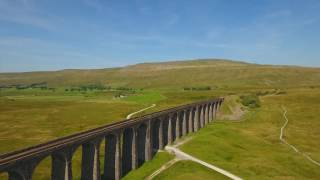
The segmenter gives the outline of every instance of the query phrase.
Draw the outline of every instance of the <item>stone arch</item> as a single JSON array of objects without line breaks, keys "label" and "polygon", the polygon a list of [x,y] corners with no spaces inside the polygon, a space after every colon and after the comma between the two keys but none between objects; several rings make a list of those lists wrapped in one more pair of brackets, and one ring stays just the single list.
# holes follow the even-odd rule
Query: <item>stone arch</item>
[{"label": "stone arch", "polygon": [[194,131],[195,132],[199,130],[199,118],[198,120],[199,116],[198,113],[199,115],[199,110],[198,106],[194,108],[193,111],[193,117]]},{"label": "stone arch", "polygon": [[198,119],[198,129],[201,129],[201,117],[202,111],[202,107],[203,106],[199,105],[198,114],[197,113]]},{"label": "stone arch", "polygon": [[132,157],[134,134],[134,129],[132,128],[127,128],[123,131],[122,142],[122,176],[126,175],[129,171],[133,169],[132,162]]},{"label": "stone arch", "polygon": [[119,146],[120,142],[119,141],[120,139],[118,134],[114,134],[112,133],[105,136],[105,148],[104,167],[104,173],[103,175],[104,179],[114,179],[119,176],[120,170],[119,168],[122,167],[118,164],[119,162],[119,160],[117,156],[119,156],[120,152]]},{"label": "stone arch", "polygon": [[211,103],[211,121],[215,120],[214,119],[214,107],[215,109],[214,103]]},{"label": "stone arch", "polygon": [[138,166],[141,166],[146,160],[146,151],[147,145],[146,147],[147,125],[144,123],[143,123],[138,127],[137,132],[137,151],[138,157],[137,155],[138,161]]},{"label": "stone arch", "polygon": [[176,139],[176,121],[177,117],[176,113],[175,113],[171,115],[171,124],[172,130],[171,128],[172,132],[171,131],[172,134],[172,141],[173,143]]},{"label": "stone arch", "polygon": [[[8,173],[9,175],[9,179],[18,179],[16,180],[21,179],[26,179],[29,177],[25,177],[25,175],[18,171],[10,171]],[[28,178],[31,179],[32,175],[31,177]]]},{"label": "stone arch", "polygon": [[179,118],[180,124],[179,122],[180,128],[179,127],[180,130],[180,137],[182,137],[183,133],[183,121],[184,111],[183,110],[179,112]]},{"label": "stone arch", "polygon": [[213,118],[211,117],[213,117],[212,114],[212,109],[213,107],[211,102],[209,105],[209,122],[211,122]]},{"label": "stone arch", "polygon": [[10,180],[21,179],[32,179],[33,174],[35,170],[42,160],[46,158],[48,156],[43,156],[30,160],[26,162],[20,163],[8,171],[8,175]]},{"label": "stone arch", "polygon": [[52,153],[51,158],[52,158],[51,179],[55,180],[58,179],[64,179],[62,178],[72,179],[73,175],[74,175],[73,172],[75,168],[80,172],[80,167],[73,167],[72,164],[72,160],[74,156],[74,154],[82,156],[81,145],[77,144],[76,144],[71,147],[66,148],[62,150]]},{"label": "stone arch", "polygon": [[188,113],[187,119],[189,120],[187,120],[188,122],[188,133],[194,132],[194,108],[191,108],[187,111]]},{"label": "stone arch", "polygon": [[49,154],[49,156],[47,156],[40,161],[36,166],[32,174],[32,177],[36,177],[36,179],[41,179],[46,177],[50,177],[52,172],[51,170],[52,168],[52,158]]},{"label": "stone arch", "polygon": [[66,177],[71,178],[72,178],[72,157],[68,158],[67,155],[67,153],[63,152],[59,152],[57,153],[53,153],[52,156],[52,179],[58,179]]},{"label": "stone arch", "polygon": [[183,119],[184,127],[182,128],[185,128],[185,135],[189,133],[188,128],[189,130],[189,120],[188,122],[189,114],[189,110],[187,109],[186,108],[183,112]]},{"label": "stone arch", "polygon": [[160,143],[159,140],[160,136],[159,138],[160,126],[160,119],[156,118],[158,119],[153,120],[152,125],[152,131],[151,129],[152,135],[152,148],[154,153],[152,154],[155,154],[159,149],[160,148],[159,143]]},{"label": "stone arch", "polygon": [[207,125],[209,121],[209,115],[208,117],[209,108],[209,104],[205,103],[207,104],[204,104],[204,125]]},{"label": "stone arch", "polygon": [[103,138],[104,137],[95,137],[95,138],[89,141],[82,144],[82,153],[81,172],[81,179],[91,180],[95,180],[99,178],[100,178],[101,174],[100,173],[100,152],[101,142]]},{"label": "stone arch", "polygon": [[168,134],[169,122],[169,118],[168,116],[164,116],[162,120],[163,122],[163,144],[164,146],[168,145]]},{"label": "stone arch", "polygon": [[200,113],[201,119],[200,118],[202,125],[201,127],[203,128],[205,125],[205,104],[202,104],[201,107],[201,115]]},{"label": "stone arch", "polygon": [[214,105],[214,118],[216,119],[217,114],[218,102],[215,102]]},{"label": "stone arch", "polygon": [[196,113],[196,109],[195,108],[191,108],[190,113],[191,111],[191,116],[190,114],[191,118],[191,126],[192,130],[191,128],[192,132],[195,132],[196,131],[194,125],[194,121],[195,119],[194,118]]}]

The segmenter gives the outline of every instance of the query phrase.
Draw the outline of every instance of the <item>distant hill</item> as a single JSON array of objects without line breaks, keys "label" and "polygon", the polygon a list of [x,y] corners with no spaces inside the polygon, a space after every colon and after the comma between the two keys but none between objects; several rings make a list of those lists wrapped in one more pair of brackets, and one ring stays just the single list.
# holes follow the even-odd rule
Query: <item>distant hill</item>
[{"label": "distant hill", "polygon": [[64,70],[58,71],[36,72],[14,73],[0,73],[0,85],[27,84],[46,82],[50,86],[69,86],[89,84],[99,84],[115,86],[119,86],[143,88],[179,88],[187,86],[204,86],[225,87],[235,88],[240,87],[279,87],[320,86],[320,68],[312,68],[292,66],[286,66],[264,65],[252,64],[244,62],[218,59],[202,59],[200,60],[179,61],[152,63],[144,63],[117,68],[98,69],[88,70]]}]

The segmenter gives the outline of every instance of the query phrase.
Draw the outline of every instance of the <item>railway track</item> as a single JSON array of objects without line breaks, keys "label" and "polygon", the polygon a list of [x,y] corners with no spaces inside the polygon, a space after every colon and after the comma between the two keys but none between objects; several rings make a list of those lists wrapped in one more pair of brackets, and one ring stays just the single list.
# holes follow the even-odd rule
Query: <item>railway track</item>
[{"label": "railway track", "polygon": [[75,134],[54,140],[41,144],[20,150],[0,155],[0,172],[6,171],[7,167],[11,166],[16,163],[22,161],[27,161],[32,158],[39,157],[44,157],[48,156],[54,152],[70,146],[79,145],[79,146],[83,143],[91,140],[100,136],[102,137],[108,134],[121,129],[138,124],[149,119],[154,118],[160,117],[169,113],[174,112],[203,103],[208,102],[216,102],[220,99],[211,100],[193,103],[188,104],[168,109],[152,113],[144,116],[121,121],[100,127]]}]

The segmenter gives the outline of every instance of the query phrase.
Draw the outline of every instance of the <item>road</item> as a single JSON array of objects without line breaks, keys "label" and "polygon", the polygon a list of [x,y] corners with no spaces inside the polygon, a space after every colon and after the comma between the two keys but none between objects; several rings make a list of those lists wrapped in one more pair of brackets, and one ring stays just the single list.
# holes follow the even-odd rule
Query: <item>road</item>
[{"label": "road", "polygon": [[152,108],[156,106],[156,104],[152,104],[152,105],[148,107],[135,112],[131,113],[128,115],[127,115],[126,119],[130,119],[133,115],[137,114],[146,110]]},{"label": "road", "polygon": [[190,160],[200,164],[206,167],[222,174],[232,179],[237,180],[241,180],[243,179],[229,172],[211,164],[205,162],[190,155],[185,153],[178,149],[178,145],[179,146],[183,144],[192,139],[193,138],[188,138],[181,141],[179,141],[175,144],[170,146],[169,145],[165,147],[165,150],[169,152],[170,153],[175,154],[175,158],[172,160],[163,165],[157,170],[150,175],[144,180],[150,180],[152,179],[159,174],[170,167],[177,162],[181,160]]},{"label": "road", "polygon": [[177,148],[172,146],[166,146],[166,150],[169,151],[173,152],[179,159],[188,160],[190,160],[200,164],[206,167],[222,174],[234,180],[241,180],[243,179],[229,172],[211,164],[205,162],[190,155],[183,152]]}]

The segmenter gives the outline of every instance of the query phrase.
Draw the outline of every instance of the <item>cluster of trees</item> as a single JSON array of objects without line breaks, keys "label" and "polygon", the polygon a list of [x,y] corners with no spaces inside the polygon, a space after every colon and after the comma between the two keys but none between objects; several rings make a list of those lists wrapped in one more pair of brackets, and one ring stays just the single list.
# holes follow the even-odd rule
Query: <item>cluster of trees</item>
[{"label": "cluster of trees", "polygon": [[[96,84],[90,84],[88,85],[83,85],[75,87],[67,88],[66,87],[65,91],[72,91],[70,92],[76,91],[83,92],[88,91],[92,91],[94,90],[99,91],[108,90],[125,91],[133,92],[133,94],[136,90],[137,89],[126,87],[115,87],[107,86]],[[140,90],[142,90],[141,88]]]},{"label": "cluster of trees", "polygon": [[77,91],[87,91],[100,90],[98,91],[106,90],[110,90],[111,88],[112,87],[96,84],[91,84],[87,85],[83,85],[76,87],[66,88],[65,91],[72,91],[70,92]]},{"label": "cluster of trees", "polygon": [[[72,87],[63,89],[66,91],[73,92],[81,92],[83,93],[89,91],[103,91],[105,90],[124,91],[128,93],[135,93],[137,89],[142,91],[144,89],[138,89],[127,87],[115,87],[107,86],[99,84],[89,84],[87,85],[74,86]],[[0,85],[0,90],[3,89],[16,88],[17,90],[32,89],[50,90],[55,91],[56,89],[57,88],[49,87],[48,86],[47,82],[41,82],[39,83],[25,84],[5,85]]]},{"label": "cluster of trees", "polygon": [[[136,91],[136,89],[127,87],[117,87],[115,88],[114,89],[114,90],[125,91]],[[139,89],[142,90],[144,89]]]},{"label": "cluster of trees", "polygon": [[249,95],[244,95],[240,96],[241,102],[243,105],[251,108],[257,108],[261,106],[261,103],[259,97],[255,94],[251,94]]},{"label": "cluster of trees", "polygon": [[186,91],[207,91],[213,89],[209,86],[204,86],[202,87],[184,87],[183,89]]},{"label": "cluster of trees", "polygon": [[47,82],[40,82],[40,83],[24,84],[20,84],[8,85],[4,85],[0,86],[0,89],[12,88],[16,88],[17,90],[32,89],[50,90],[55,90],[55,88],[49,87],[48,88]]}]

